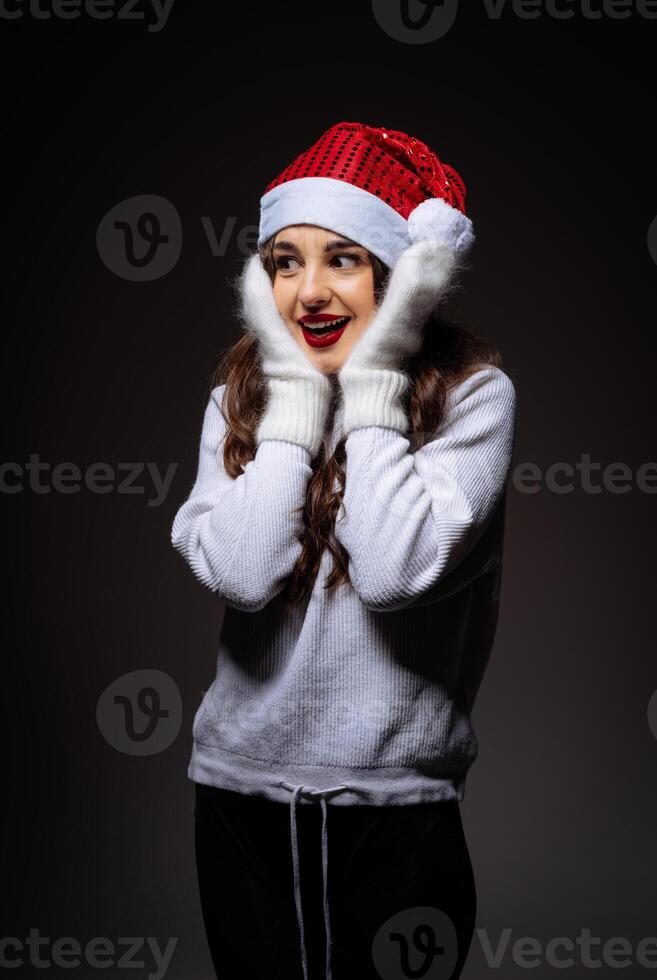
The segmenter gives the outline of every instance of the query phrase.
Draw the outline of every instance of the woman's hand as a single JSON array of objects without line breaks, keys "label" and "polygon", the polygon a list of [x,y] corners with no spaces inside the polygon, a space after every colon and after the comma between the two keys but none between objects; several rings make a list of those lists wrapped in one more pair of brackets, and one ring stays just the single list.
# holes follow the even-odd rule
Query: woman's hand
[{"label": "woman's hand", "polygon": [[411,380],[402,369],[403,359],[417,353],[422,345],[423,327],[451,285],[461,256],[469,246],[465,216],[451,214],[443,234],[428,240],[419,240],[402,253],[391,274],[384,299],[364,333],[355,345],[338,375],[344,402],[344,433],[368,425],[379,425],[407,432],[408,421],[400,399]]},{"label": "woman's hand", "polygon": [[260,256],[258,252],[247,260],[239,284],[243,318],[246,328],[257,338],[261,354],[262,370],[267,380],[268,402],[256,432],[257,445],[265,439],[281,439],[303,445],[314,456],[321,445],[333,388],[328,378],[316,369],[295,340],[277,308],[270,278],[262,263]]},{"label": "woman's hand", "polygon": [[403,358],[418,352],[422,343],[422,329],[431,313],[435,310],[449,285],[456,266],[457,254],[449,245],[421,240],[403,252],[391,274],[384,299],[364,333],[354,347],[339,376],[352,368],[398,369]]},{"label": "woman's hand", "polygon": [[242,274],[240,288],[242,304],[242,311],[248,329],[257,337],[261,352],[263,373],[269,377],[287,377],[293,374],[312,379],[315,375],[324,378],[314,367],[295,340],[277,308],[270,278],[262,263],[260,256],[257,252],[247,260]]}]

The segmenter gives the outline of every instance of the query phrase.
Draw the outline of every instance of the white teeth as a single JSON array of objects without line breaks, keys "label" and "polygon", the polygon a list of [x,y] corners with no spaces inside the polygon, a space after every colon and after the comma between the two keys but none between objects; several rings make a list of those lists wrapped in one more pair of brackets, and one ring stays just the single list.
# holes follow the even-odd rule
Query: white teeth
[{"label": "white teeth", "polygon": [[312,324],[308,323],[303,325],[312,330],[313,329],[325,329],[343,323],[350,318],[347,317],[342,317],[335,320]]}]

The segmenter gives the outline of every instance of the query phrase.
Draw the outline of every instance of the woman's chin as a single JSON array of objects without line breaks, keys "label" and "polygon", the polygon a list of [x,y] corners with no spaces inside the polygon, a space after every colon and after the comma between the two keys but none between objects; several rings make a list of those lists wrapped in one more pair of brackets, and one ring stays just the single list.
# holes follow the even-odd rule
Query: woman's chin
[{"label": "woman's chin", "polygon": [[342,365],[344,358],[340,357],[331,359],[313,358],[313,366],[331,380],[335,379]]}]

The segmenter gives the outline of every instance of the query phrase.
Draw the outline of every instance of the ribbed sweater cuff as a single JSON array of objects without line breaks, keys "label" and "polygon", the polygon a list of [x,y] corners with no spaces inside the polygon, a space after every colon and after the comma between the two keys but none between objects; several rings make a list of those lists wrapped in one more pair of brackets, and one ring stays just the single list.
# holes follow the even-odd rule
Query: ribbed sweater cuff
[{"label": "ribbed sweater cuff", "polygon": [[331,385],[328,379],[318,372],[317,378],[267,378],[268,397],[265,411],[259,423],[255,436],[257,445],[266,440],[277,439],[292,442],[307,448],[313,457],[317,453],[322,442],[331,396]]},{"label": "ribbed sweater cuff", "polygon": [[375,425],[394,429],[406,434],[409,426],[407,416],[402,404],[402,397],[410,381],[409,376],[400,371],[346,367],[338,375],[342,391],[344,420],[343,427],[345,434],[356,428]]}]

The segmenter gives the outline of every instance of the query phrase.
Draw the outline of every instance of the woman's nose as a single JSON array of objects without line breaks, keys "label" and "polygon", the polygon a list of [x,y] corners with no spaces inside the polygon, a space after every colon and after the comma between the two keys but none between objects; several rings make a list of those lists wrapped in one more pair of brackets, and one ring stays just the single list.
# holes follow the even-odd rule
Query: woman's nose
[{"label": "woman's nose", "polygon": [[326,279],[321,270],[313,266],[312,263],[307,263],[304,269],[298,295],[299,301],[305,306],[315,306],[326,303],[330,300],[331,296],[330,290]]}]

